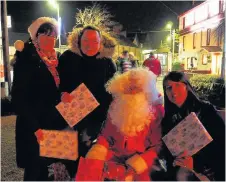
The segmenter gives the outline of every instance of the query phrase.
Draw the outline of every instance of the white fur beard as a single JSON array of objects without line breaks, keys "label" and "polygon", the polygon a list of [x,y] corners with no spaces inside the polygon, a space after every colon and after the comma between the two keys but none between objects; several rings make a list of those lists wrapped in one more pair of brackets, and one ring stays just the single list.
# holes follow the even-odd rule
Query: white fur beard
[{"label": "white fur beard", "polygon": [[150,106],[148,103],[146,96],[142,93],[143,94],[125,95],[127,94],[121,95],[116,97],[110,108],[109,113],[111,120],[112,124],[114,124],[121,132],[127,136],[136,136],[138,132],[142,131],[145,127],[149,125],[153,117],[153,115],[150,110]]}]

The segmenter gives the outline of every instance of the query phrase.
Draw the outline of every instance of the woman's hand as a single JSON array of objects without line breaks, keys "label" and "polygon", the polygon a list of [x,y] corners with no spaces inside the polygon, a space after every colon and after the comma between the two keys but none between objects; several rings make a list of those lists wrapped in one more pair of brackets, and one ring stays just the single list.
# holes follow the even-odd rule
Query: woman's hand
[{"label": "woman's hand", "polygon": [[193,158],[190,156],[188,156],[188,152],[186,151],[184,151],[181,155],[177,156],[173,163],[173,166],[178,166],[190,169],[192,170],[193,168]]},{"label": "woman's hand", "polygon": [[39,142],[44,140],[44,135],[41,129],[38,129],[35,133],[35,135],[37,139],[38,143],[41,143]]},{"label": "woman's hand", "polygon": [[67,92],[63,92],[61,97],[61,101],[65,103],[70,103],[72,101],[73,97]]}]

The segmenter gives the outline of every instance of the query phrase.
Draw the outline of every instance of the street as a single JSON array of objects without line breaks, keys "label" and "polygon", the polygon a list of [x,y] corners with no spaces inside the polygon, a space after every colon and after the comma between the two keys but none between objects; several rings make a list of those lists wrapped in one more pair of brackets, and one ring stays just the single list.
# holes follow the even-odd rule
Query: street
[{"label": "street", "polygon": [[15,123],[16,117],[14,116],[7,116],[5,117],[1,117],[1,181],[19,181],[23,180],[23,170],[19,168],[17,168],[16,163],[15,143]]}]

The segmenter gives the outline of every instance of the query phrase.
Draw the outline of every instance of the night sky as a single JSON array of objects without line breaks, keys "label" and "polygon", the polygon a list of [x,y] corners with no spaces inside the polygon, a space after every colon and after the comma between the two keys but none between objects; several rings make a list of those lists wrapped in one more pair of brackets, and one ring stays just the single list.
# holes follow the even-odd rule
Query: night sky
[{"label": "night sky", "polygon": [[[167,6],[179,15],[193,7],[192,2],[193,1],[140,1],[99,1],[99,4],[106,5],[108,9],[114,16],[114,20],[122,24],[125,30],[129,32],[143,30],[141,31],[158,30],[163,29],[168,21],[174,22],[175,28],[178,28],[178,17],[171,11],[166,7]],[[43,16],[57,17],[57,13],[55,9],[51,8],[46,1],[7,1],[8,15],[11,15],[12,23],[12,27],[9,31],[17,32],[26,33],[29,25],[37,18]],[[92,5],[92,1],[60,1],[60,15],[62,18],[62,33],[70,32],[75,24],[75,15],[78,11],[77,8],[82,9],[86,6]],[[195,6],[201,3],[196,1]],[[166,5],[165,7],[163,3]]]}]

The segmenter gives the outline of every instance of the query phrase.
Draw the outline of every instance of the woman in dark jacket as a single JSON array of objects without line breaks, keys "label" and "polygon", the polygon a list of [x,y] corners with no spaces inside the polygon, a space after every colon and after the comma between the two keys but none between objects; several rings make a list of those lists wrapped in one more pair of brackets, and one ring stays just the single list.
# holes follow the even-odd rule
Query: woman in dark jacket
[{"label": "woman in dark jacket", "polygon": [[58,89],[60,81],[56,68],[58,62],[55,50],[54,49],[55,42],[57,35],[57,21],[54,19],[46,17],[42,17],[32,23],[28,30],[31,38],[25,43],[19,41],[15,44],[16,50],[16,61],[14,65],[14,77],[12,91],[12,102],[17,115],[16,126],[16,158],[18,167],[24,168],[24,180],[33,181],[48,180],[48,173],[47,166],[50,159],[39,157],[39,146],[38,142],[42,139],[42,129],[62,129],[66,127],[66,123],[55,108],[60,100],[60,94]]},{"label": "woman in dark jacket", "polygon": [[108,80],[113,76],[116,71],[115,65],[111,58],[113,54],[116,43],[114,39],[104,32],[100,32],[97,28],[90,26],[86,26],[88,27],[74,29],[68,40],[69,50],[65,51],[61,56],[59,62],[59,66],[58,68],[61,81],[60,86],[61,92],[66,92],[62,95],[62,99],[75,89],[82,83],[84,83],[94,96],[100,104],[98,107],[83,119],[73,128],[79,131],[79,155],[85,156],[89,148],[91,143],[95,140],[106,117],[108,108],[111,102],[112,98],[110,94],[106,92],[105,85]]},{"label": "woman in dark jacket", "polygon": [[[172,129],[182,120],[192,112],[196,113],[197,116],[202,123],[213,139],[213,141],[194,155],[189,157],[190,156],[185,156],[180,159],[178,158],[174,158],[169,151],[166,146],[164,148],[162,152],[161,157],[165,158],[167,163],[167,174],[165,175],[165,179],[160,180],[176,180],[176,174],[179,168],[180,173],[184,167],[186,168],[193,169],[196,173],[201,173],[207,177],[211,180],[216,180],[225,181],[225,127],[224,123],[222,119],[217,113],[214,107],[210,103],[202,101],[198,98],[188,80],[183,73],[177,72],[170,72],[163,80],[164,97],[165,107],[165,116],[162,122],[162,126],[163,136],[165,135]],[[198,178],[192,173],[188,176],[187,180],[197,180]],[[177,167],[179,166],[184,166],[182,167]]]}]

